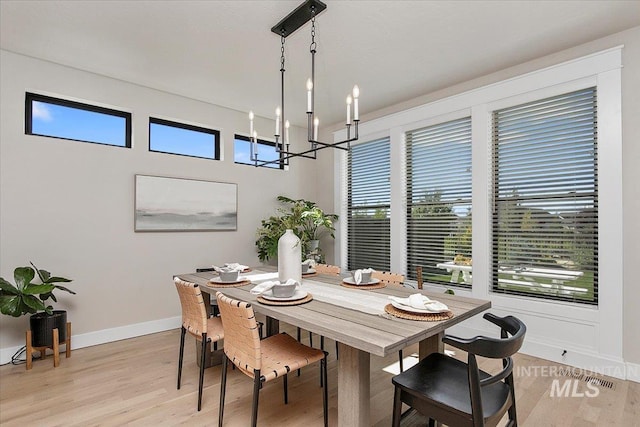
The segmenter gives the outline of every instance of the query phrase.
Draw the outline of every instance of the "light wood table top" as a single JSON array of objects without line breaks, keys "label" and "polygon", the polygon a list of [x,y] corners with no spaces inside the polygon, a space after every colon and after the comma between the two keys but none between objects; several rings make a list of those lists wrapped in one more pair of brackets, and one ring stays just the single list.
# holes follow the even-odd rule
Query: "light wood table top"
[{"label": "light wood table top", "polygon": [[[255,311],[267,316],[269,333],[276,332],[279,320],[339,342],[338,379],[338,420],[340,426],[354,426],[369,427],[370,423],[370,355],[386,356],[415,343],[419,343],[420,357],[426,357],[430,352],[443,351],[442,337],[444,330],[490,308],[491,302],[454,295],[435,293],[408,288],[391,286],[374,290],[353,290],[355,299],[359,292],[373,292],[404,297],[419,292],[446,304],[454,314],[453,318],[434,322],[416,321],[370,314],[316,300],[297,306],[273,306],[261,304],[249,291],[257,283],[236,288],[216,288],[208,281],[218,274],[210,272],[178,274],[181,279],[199,284],[205,298],[219,291],[231,297],[252,303]],[[343,277],[336,275],[319,274],[308,279],[330,286],[339,286]],[[271,267],[257,267],[244,276],[276,271]]]}]

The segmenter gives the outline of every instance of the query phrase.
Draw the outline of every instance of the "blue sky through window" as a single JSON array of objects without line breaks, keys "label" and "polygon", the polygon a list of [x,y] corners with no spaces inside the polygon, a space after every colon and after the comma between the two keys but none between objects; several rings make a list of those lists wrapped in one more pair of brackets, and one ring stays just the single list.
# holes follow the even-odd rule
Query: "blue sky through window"
[{"label": "blue sky through window", "polygon": [[108,114],[33,100],[31,104],[31,134],[47,136],[126,147],[127,145],[126,118]]},{"label": "blue sky through window", "polygon": [[185,128],[178,124],[173,125],[156,122],[157,118],[150,122],[149,147],[151,151],[156,151],[212,159],[216,159],[216,144],[217,144],[215,131],[210,131],[206,129],[198,130]]},{"label": "blue sky through window", "polygon": [[[250,142],[245,139],[236,136],[234,143],[234,159],[235,163],[254,165],[254,163],[250,157]],[[270,161],[279,159],[279,153],[277,153],[274,146],[267,143],[261,143],[259,140],[258,145],[258,157],[259,161]],[[272,163],[263,166],[278,169],[280,168],[280,163]]]}]

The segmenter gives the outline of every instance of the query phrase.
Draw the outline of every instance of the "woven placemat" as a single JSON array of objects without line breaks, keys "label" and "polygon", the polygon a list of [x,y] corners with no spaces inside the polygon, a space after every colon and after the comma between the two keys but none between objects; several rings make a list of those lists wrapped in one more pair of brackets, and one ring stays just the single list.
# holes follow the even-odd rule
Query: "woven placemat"
[{"label": "woven placemat", "polygon": [[312,300],[313,298],[312,294],[308,293],[306,297],[297,300],[291,301],[278,301],[268,300],[260,296],[257,297],[257,301],[265,305],[280,306],[292,306],[304,304]]},{"label": "woven placemat", "polygon": [[250,280],[247,279],[236,283],[218,283],[210,281],[206,284],[207,287],[216,288],[231,288],[240,287],[251,284]]},{"label": "woven placemat", "polygon": [[387,304],[384,308],[386,312],[396,317],[410,320],[427,321],[437,321],[449,319],[455,316],[452,311],[448,311],[441,313],[413,313],[405,311],[398,309],[391,304]]},{"label": "woven placemat", "polygon": [[315,276],[319,275],[318,274],[318,272],[315,272],[311,273],[302,273],[302,277],[305,278]]},{"label": "woven placemat", "polygon": [[381,289],[386,287],[386,284],[382,282],[370,285],[353,285],[348,283],[342,282],[341,285],[342,286],[347,288],[365,290],[370,290]]}]

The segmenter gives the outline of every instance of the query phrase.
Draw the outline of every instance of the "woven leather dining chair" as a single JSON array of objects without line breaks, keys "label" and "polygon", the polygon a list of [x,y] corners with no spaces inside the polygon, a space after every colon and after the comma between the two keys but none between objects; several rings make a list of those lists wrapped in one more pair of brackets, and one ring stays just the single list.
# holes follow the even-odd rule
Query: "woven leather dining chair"
[{"label": "woven leather dining chair", "polygon": [[[521,348],[527,328],[520,320],[512,316],[500,317],[487,313],[483,317],[501,328],[501,339],[478,336],[468,339],[445,335],[442,342],[467,352],[469,358],[466,363],[440,353],[433,353],[405,372],[392,378],[395,388],[392,426],[396,427],[400,426],[402,403],[405,403],[430,418],[429,425],[431,427],[438,421],[451,426],[464,427],[495,426],[508,410],[508,427],[517,427],[512,355]],[[502,360],[503,370],[493,375],[478,369],[476,356]]]},{"label": "woven leather dining chair", "polygon": [[[387,285],[394,286],[404,286],[405,277],[401,274],[374,270],[372,273],[371,277],[379,280]],[[404,372],[403,357],[403,351],[402,349],[398,351],[400,372]]]},{"label": "woven leather dining chair", "polygon": [[217,317],[208,317],[209,309],[205,306],[199,285],[189,282],[184,281],[176,277],[174,281],[180,299],[182,310],[182,320],[180,346],[178,368],[177,389],[181,388],[181,378],[183,361],[184,345],[186,332],[188,332],[199,341],[201,341],[201,347],[198,400],[198,412],[201,408],[206,352],[207,346],[204,344],[212,342],[216,343],[224,338],[224,334],[221,320]]},{"label": "woven leather dining chair", "polygon": [[219,427],[221,427],[223,422],[225,393],[227,377],[227,366],[229,360],[243,373],[254,380],[251,426],[255,427],[257,423],[259,393],[263,383],[282,377],[284,389],[284,403],[288,404],[287,373],[319,361],[321,365],[321,374],[324,379],[323,398],[324,426],[328,426],[327,353],[323,351],[303,345],[285,333],[274,335],[261,340],[258,333],[258,328],[253,308],[250,303],[234,300],[217,291],[216,296],[225,332],[219,413]]}]

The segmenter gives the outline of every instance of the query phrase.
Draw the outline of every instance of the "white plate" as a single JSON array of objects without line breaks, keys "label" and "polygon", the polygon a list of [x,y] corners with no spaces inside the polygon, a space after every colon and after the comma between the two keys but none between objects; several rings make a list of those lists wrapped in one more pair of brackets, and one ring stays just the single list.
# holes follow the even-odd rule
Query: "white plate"
[{"label": "white plate", "polygon": [[306,271],[308,272],[304,272],[301,274],[305,275],[308,274],[312,274],[316,273],[316,270],[311,268],[310,268]]},{"label": "white plate", "polygon": [[238,276],[238,279],[233,281],[222,281],[220,277],[218,277],[210,279],[210,282],[214,283],[225,284],[230,284],[239,283],[243,281],[247,280],[246,277],[240,276]]},{"label": "white plate", "polygon": [[267,291],[261,294],[264,299],[274,301],[293,301],[305,298],[308,294],[308,292],[304,290],[300,289],[296,289],[293,295],[289,297],[276,297],[272,295],[272,290]]},{"label": "white plate", "polygon": [[432,314],[441,313],[449,311],[448,309],[436,310],[432,310],[415,308],[410,306],[404,305],[392,300],[391,302],[392,306],[398,309],[405,311],[417,313],[428,314]]},{"label": "white plate", "polygon": [[361,282],[358,284],[353,277],[343,278],[343,282],[352,285],[360,286],[361,285],[374,285],[380,283],[380,279],[373,278],[368,282]]}]

